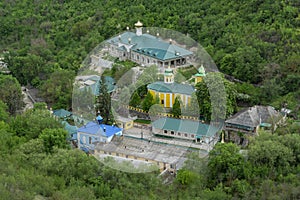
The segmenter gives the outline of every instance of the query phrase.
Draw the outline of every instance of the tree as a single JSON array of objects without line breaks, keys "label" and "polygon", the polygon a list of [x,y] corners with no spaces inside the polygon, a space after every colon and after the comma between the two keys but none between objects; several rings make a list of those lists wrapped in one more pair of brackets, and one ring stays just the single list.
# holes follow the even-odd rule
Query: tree
[{"label": "tree", "polygon": [[101,163],[93,157],[88,156],[82,151],[78,149],[74,149],[70,150],[66,149],[55,149],[52,154],[42,161],[41,165],[46,172],[50,176],[54,175],[64,177],[66,184],[70,184],[73,179],[86,182],[92,178],[97,176],[100,171]]},{"label": "tree", "polygon": [[180,97],[176,97],[172,108],[172,112],[171,113],[175,116],[173,117],[177,117],[177,118],[181,116],[181,110]]},{"label": "tree", "polygon": [[47,108],[47,104],[44,102],[36,102],[38,103],[34,103],[34,109],[37,110],[35,109],[40,110],[46,110]]},{"label": "tree", "polygon": [[7,121],[9,117],[9,115],[7,111],[8,109],[7,105],[2,101],[0,99],[0,121]]},{"label": "tree", "polygon": [[147,112],[149,111],[150,107],[154,104],[154,100],[152,94],[149,92],[148,92],[142,103],[142,109]]},{"label": "tree", "polygon": [[8,106],[8,110],[10,114],[16,114],[17,111],[21,111],[20,110],[23,106],[23,96],[21,91],[21,87],[16,78],[13,77],[9,75],[1,75],[0,73],[0,95],[1,93],[0,100],[2,101]]},{"label": "tree", "polygon": [[137,92],[136,91],[132,94],[134,95],[132,96],[130,101],[129,104],[131,106],[135,107],[139,107],[141,103],[141,99]]},{"label": "tree", "polygon": [[51,129],[45,128],[39,136],[40,140],[41,138],[43,142],[46,150],[46,152],[50,153],[52,152],[54,147],[61,148],[66,148],[67,146],[67,138],[68,134],[67,131],[61,128],[57,129]]},{"label": "tree", "polygon": [[103,78],[101,82],[101,84],[99,88],[99,96],[97,96],[96,103],[96,112],[98,112],[99,111],[101,116],[103,117],[103,123],[107,124],[110,123],[110,124],[113,123],[111,108],[111,100],[110,96],[108,92],[108,90]]},{"label": "tree", "polygon": [[231,143],[219,143],[217,144],[216,144],[213,150],[209,152],[208,169],[208,181],[211,187],[213,187],[222,182],[223,183],[230,186],[235,179],[239,178],[243,178],[244,174],[243,169],[244,171],[244,160],[243,156],[239,153],[239,149],[235,144]]},{"label": "tree", "polygon": [[11,125],[17,136],[26,138],[26,140],[34,139],[39,137],[43,130],[47,128],[63,128],[62,124],[53,117],[48,110],[28,110],[20,115],[18,115],[12,120]]},{"label": "tree", "polygon": [[71,105],[72,96],[73,80],[75,75],[74,72],[67,70],[63,70],[61,69],[52,73],[47,81],[42,84],[41,89],[41,93],[44,98],[45,98],[46,102],[52,105],[53,109],[64,108],[69,108]]},{"label": "tree", "polygon": [[192,93],[191,98],[190,103],[189,103],[184,111],[184,115],[190,116],[199,117],[200,113],[200,109],[198,100],[196,94],[197,93]]},{"label": "tree", "polygon": [[266,178],[275,178],[279,173],[286,174],[290,171],[290,165],[294,162],[294,158],[292,150],[287,147],[279,142],[270,140],[257,140],[254,144],[249,147],[248,158],[249,156],[249,161],[252,165],[255,170],[253,174]]},{"label": "tree", "polygon": [[202,82],[199,82],[196,86],[197,92],[196,90],[196,95],[199,102],[200,114],[203,115],[206,121],[224,119],[235,112],[236,108],[236,97],[237,93],[234,84],[225,79],[223,75],[219,73],[208,73],[204,78]]}]

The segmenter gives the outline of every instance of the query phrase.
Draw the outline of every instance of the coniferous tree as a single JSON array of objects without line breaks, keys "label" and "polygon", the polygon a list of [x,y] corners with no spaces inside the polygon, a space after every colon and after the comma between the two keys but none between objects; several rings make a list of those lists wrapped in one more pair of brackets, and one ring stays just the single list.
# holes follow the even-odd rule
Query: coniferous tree
[{"label": "coniferous tree", "polygon": [[131,106],[135,107],[139,107],[141,102],[141,99],[137,92],[136,91],[132,94],[134,95],[132,96],[130,101],[129,104]]},{"label": "coniferous tree", "polygon": [[175,101],[172,108],[172,113],[174,116],[175,117],[179,117],[181,114],[180,100],[178,96],[177,98],[176,96]]},{"label": "coniferous tree", "polygon": [[103,118],[103,123],[108,124],[106,123],[111,123],[111,118],[110,120],[111,114],[111,99],[109,94],[108,91],[107,87],[105,83],[104,79],[103,77],[100,83],[99,91],[99,95],[96,100],[96,111],[97,113],[100,112],[100,114]]},{"label": "coniferous tree", "polygon": [[148,112],[150,108],[153,104],[154,101],[153,98],[152,94],[149,92],[148,92],[146,97],[145,98],[142,103],[142,108],[143,110]]}]

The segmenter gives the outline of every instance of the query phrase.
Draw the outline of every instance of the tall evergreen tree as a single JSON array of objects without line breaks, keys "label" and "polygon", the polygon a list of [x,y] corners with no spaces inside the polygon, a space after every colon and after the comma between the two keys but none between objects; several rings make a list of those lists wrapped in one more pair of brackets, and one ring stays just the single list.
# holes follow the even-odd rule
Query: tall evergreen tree
[{"label": "tall evergreen tree", "polygon": [[149,92],[148,92],[146,97],[145,98],[142,103],[142,109],[145,111],[149,111],[150,107],[154,104],[154,100],[152,94]]},{"label": "tall evergreen tree", "polygon": [[107,86],[106,86],[104,78],[102,76],[102,80],[100,82],[99,92],[99,96],[97,96],[96,103],[96,112],[100,112],[100,114],[103,118],[103,123],[107,124],[108,123],[112,123],[112,120],[109,118],[112,117],[111,110],[111,100],[110,96],[108,92]]},{"label": "tall evergreen tree", "polygon": [[179,97],[176,97],[172,108],[172,112],[171,112],[174,116],[175,117],[179,117],[181,114],[180,100]]},{"label": "tall evergreen tree", "polygon": [[134,95],[132,96],[130,101],[129,104],[131,106],[135,107],[139,107],[141,103],[141,99],[137,92],[136,91],[132,94]]}]

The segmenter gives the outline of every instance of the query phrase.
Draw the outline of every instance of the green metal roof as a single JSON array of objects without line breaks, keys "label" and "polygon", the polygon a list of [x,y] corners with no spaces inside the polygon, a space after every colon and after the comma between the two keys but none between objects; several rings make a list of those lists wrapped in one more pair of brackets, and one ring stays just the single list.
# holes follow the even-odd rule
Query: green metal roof
[{"label": "green metal roof", "polygon": [[198,73],[193,76],[203,77],[206,75],[204,74],[200,74]]},{"label": "green metal roof", "polygon": [[199,77],[207,76],[205,74],[205,70],[203,66],[204,65],[201,65],[198,70],[198,73],[193,76],[201,76]]},{"label": "green metal roof", "polygon": [[273,125],[272,124],[268,123],[261,123],[260,125],[261,127],[265,127],[269,128]]},{"label": "green metal roof", "polygon": [[64,126],[65,130],[67,130],[69,134],[76,134],[77,132],[77,127],[69,124],[68,122],[64,121],[62,121],[62,123]]},{"label": "green metal roof", "polygon": [[72,113],[64,109],[60,109],[58,110],[54,110],[53,113],[54,115],[60,118],[63,118],[68,117],[72,115]]},{"label": "green metal roof", "polygon": [[155,82],[148,85],[147,88],[158,92],[171,93],[185,94],[190,95],[194,92],[194,87],[190,85],[186,84],[172,83],[167,83],[160,81],[156,82]]},{"label": "green metal roof", "polygon": [[131,46],[131,50],[138,53],[164,61],[167,60],[180,58],[184,56],[188,56],[193,54],[193,52],[187,50],[171,43],[167,42],[164,41],[157,37],[153,36],[149,34],[143,34],[139,36],[136,35],[136,33],[130,32],[124,32],[124,33],[120,35],[107,40],[107,42],[111,44],[118,45],[118,49],[126,51],[124,47],[123,49],[117,44],[122,44],[127,46]]},{"label": "green metal roof", "polygon": [[[82,90],[84,89],[88,89],[90,88],[92,92],[95,96],[98,96],[99,94],[99,90],[101,86],[102,85],[100,80],[100,76],[92,76],[92,77],[85,80],[85,81],[90,80],[95,81],[95,83],[91,85],[83,87]],[[105,76],[104,78],[105,82],[105,84],[107,87],[108,92],[110,93],[114,91],[115,87],[115,80],[113,78],[109,76]]]},{"label": "green metal roof", "polygon": [[180,132],[181,133],[194,134],[199,138],[205,136],[212,136],[216,134],[218,130],[217,128],[210,125],[204,124],[200,122],[196,121],[182,119],[168,118],[161,118],[151,123],[154,128],[165,130]]}]

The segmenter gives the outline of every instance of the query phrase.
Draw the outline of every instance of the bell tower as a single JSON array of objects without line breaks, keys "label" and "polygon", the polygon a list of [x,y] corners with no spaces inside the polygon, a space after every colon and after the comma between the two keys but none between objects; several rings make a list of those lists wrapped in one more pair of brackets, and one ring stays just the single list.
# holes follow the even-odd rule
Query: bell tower
[{"label": "bell tower", "polygon": [[173,71],[170,67],[170,66],[165,70],[164,75],[164,82],[167,83],[174,83],[174,75]]},{"label": "bell tower", "polygon": [[143,34],[142,31],[143,24],[139,21],[136,23],[135,24],[136,30],[136,34],[137,36],[141,36]]}]

